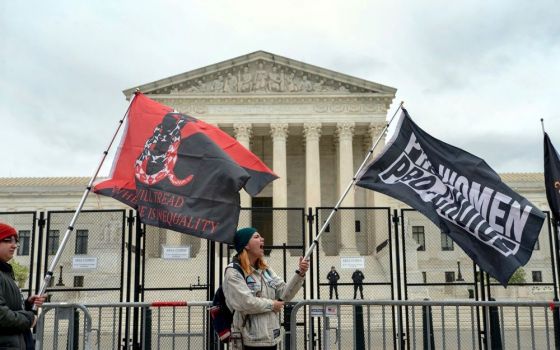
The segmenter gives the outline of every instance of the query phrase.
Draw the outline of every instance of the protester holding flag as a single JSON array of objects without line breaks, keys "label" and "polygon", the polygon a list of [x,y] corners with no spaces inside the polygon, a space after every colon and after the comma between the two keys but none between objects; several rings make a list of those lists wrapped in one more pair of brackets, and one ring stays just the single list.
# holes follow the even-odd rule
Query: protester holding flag
[{"label": "protester holding flag", "polygon": [[[248,194],[255,196],[269,183],[278,177],[254,154],[225,132],[214,126],[154,101],[137,91],[125,115],[118,127],[94,174],[84,192],[56,254],[50,265],[40,289],[43,294],[52,279],[53,270],[61,256],[75,223],[88,195],[92,188],[95,193],[112,197],[136,209],[139,222],[218,242],[232,244],[239,217],[240,207],[240,191],[243,187]],[[110,178],[93,185],[112,144],[126,119],[126,127],[111,172]]]},{"label": "protester holding flag", "polygon": [[30,329],[35,325],[37,318],[36,314],[30,310],[34,304],[39,308],[45,300],[45,297],[36,295],[30,297],[23,302],[24,299],[18,286],[15,281],[12,267],[8,262],[13,256],[18,246],[18,238],[17,231],[12,227],[4,223],[0,223],[0,349],[34,349],[33,339]]},{"label": "protester holding flag", "polygon": [[281,339],[279,317],[275,314],[281,311],[284,306],[284,301],[290,301],[300,289],[304,281],[309,265],[308,261],[301,257],[298,266],[299,274],[294,274],[287,284],[271,270],[264,259],[264,239],[254,227],[241,228],[235,233],[234,242],[237,254],[233,259],[233,263],[239,264],[244,272],[244,277],[234,268],[226,268],[223,285],[223,289],[227,305],[230,309],[235,311],[232,326],[232,340],[236,349],[276,349]]}]

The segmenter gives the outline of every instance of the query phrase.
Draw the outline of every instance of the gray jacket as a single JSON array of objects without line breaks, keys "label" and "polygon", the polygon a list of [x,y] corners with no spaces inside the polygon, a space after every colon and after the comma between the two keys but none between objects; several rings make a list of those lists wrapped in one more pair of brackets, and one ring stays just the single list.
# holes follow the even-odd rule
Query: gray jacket
[{"label": "gray jacket", "polygon": [[[10,265],[0,261],[0,349],[18,350],[22,349],[26,349],[24,334],[29,332],[35,317],[33,312],[24,310],[24,305],[22,294],[13,277],[13,272]],[[27,308],[31,305],[25,305]]]},{"label": "gray jacket", "polygon": [[300,289],[305,278],[295,274],[287,284],[270,269],[264,271],[253,269],[252,273],[245,278],[235,268],[227,268],[222,286],[228,307],[235,311],[232,326],[232,333],[237,332],[241,333],[244,345],[251,346],[273,346],[279,343],[281,339],[279,314],[272,312],[273,301],[280,299],[286,301],[290,301]]}]

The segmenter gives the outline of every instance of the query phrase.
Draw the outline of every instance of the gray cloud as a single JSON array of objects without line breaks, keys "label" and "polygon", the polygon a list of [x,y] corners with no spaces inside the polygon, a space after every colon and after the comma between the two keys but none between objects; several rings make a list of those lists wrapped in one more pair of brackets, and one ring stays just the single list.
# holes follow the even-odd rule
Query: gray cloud
[{"label": "gray cloud", "polygon": [[[7,161],[0,171],[0,176],[88,176],[92,172],[127,106],[121,90],[258,50],[263,50],[398,88],[397,101],[403,100],[415,121],[434,136],[466,149],[483,158],[499,172],[542,171],[542,135],[538,120],[543,116],[553,141],[560,148],[560,117],[555,104],[560,98],[557,87],[560,77],[559,8],[554,0],[527,3],[510,1],[457,3],[427,1],[414,4],[392,1],[369,2],[357,0],[314,2],[287,0],[271,8],[256,0],[242,1],[224,0],[207,2],[166,0],[156,3],[146,1],[82,2],[64,0],[55,2],[34,1],[20,2],[12,1],[0,3],[0,119],[2,123],[0,137],[8,147],[3,155]],[[103,172],[108,173],[109,161]]]}]

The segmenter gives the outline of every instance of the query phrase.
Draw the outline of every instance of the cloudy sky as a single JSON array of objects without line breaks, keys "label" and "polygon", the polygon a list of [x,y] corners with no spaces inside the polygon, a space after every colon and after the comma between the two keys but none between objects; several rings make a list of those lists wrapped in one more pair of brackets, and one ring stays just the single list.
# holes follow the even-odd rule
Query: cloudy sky
[{"label": "cloudy sky", "polygon": [[[122,90],[259,50],[266,51],[397,88],[398,92],[393,109],[402,99],[416,123],[434,136],[482,157],[498,172],[542,172],[542,135],[540,118],[544,118],[546,128],[556,146],[560,150],[560,113],[555,103],[560,100],[560,6],[557,0],[515,1],[471,1],[467,2],[372,0],[317,1],[289,0],[269,3],[265,0],[159,1],[91,1],[60,0],[56,1],[0,1],[0,139],[3,145],[0,177],[73,176],[91,176],[127,106]],[[109,174],[110,160],[101,173]]]}]

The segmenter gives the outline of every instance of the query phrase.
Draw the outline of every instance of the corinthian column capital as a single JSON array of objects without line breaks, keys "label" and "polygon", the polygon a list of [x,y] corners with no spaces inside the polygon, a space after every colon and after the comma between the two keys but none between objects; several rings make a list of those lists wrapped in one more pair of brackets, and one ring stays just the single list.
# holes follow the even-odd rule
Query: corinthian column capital
[{"label": "corinthian column capital", "polygon": [[354,131],[355,123],[346,121],[347,122],[341,122],[337,123],[336,134],[336,138],[337,136],[338,140],[351,139],[354,133]]},{"label": "corinthian column capital", "polygon": [[273,123],[271,124],[270,125],[270,129],[271,127],[270,133],[273,140],[286,140],[288,135],[288,123]]},{"label": "corinthian column capital", "polygon": [[312,123],[304,123],[303,127],[303,131],[305,138],[306,141],[318,141],[321,135],[321,128],[322,124],[318,122],[314,122]]},{"label": "corinthian column capital", "polygon": [[371,123],[368,129],[368,133],[369,137],[364,137],[364,147],[366,150],[370,150],[374,143],[381,136],[380,142],[377,145],[373,153],[373,154],[377,154],[383,147],[385,143],[383,138],[385,137],[384,132],[386,132],[386,124]]},{"label": "corinthian column capital", "polygon": [[252,136],[252,124],[250,123],[234,123],[233,126],[234,131],[236,139],[250,139]]},{"label": "corinthian column capital", "polygon": [[377,138],[385,128],[387,124],[372,123],[369,125],[368,132],[372,140],[375,141]]}]

